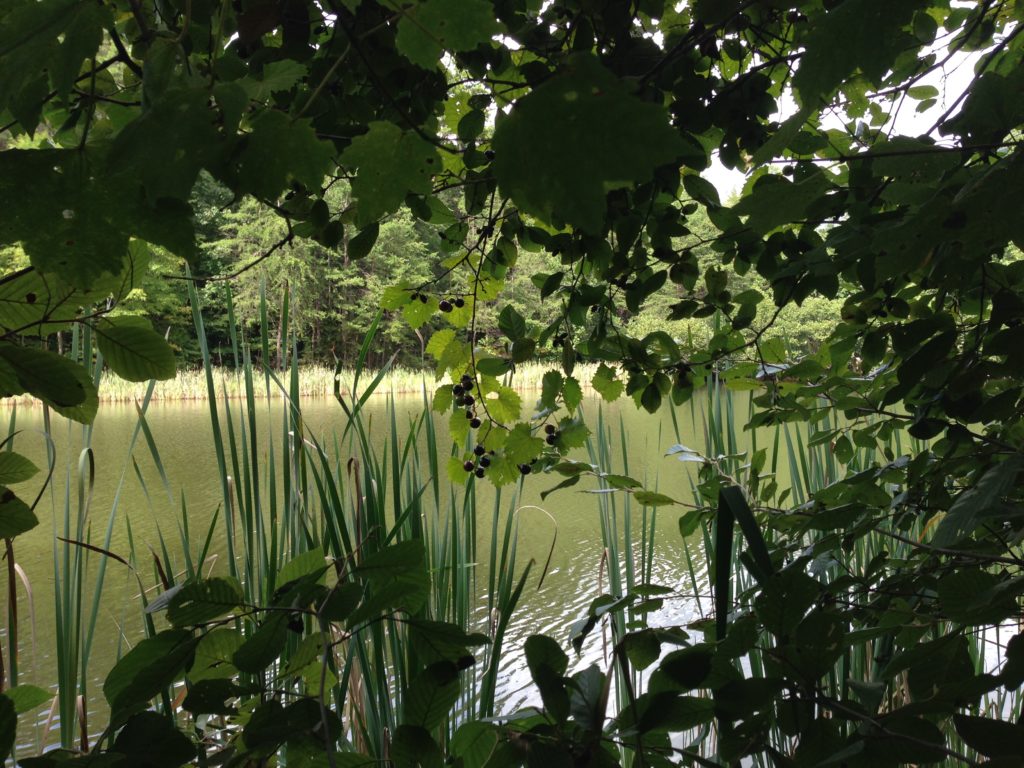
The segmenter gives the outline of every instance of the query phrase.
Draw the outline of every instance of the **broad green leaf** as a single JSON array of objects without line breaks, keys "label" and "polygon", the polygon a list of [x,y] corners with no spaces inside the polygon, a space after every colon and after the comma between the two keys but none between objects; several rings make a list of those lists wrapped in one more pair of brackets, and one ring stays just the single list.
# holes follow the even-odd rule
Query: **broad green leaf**
[{"label": "broad green leaf", "polygon": [[545,635],[530,635],[524,645],[524,652],[531,676],[540,693],[545,708],[550,715],[560,722],[565,720],[569,714],[570,701],[564,677],[568,664],[568,657],[555,641]]},{"label": "broad green leaf", "polygon": [[957,732],[967,745],[981,754],[991,758],[1019,758],[1024,752],[1024,728],[1021,724],[995,719],[962,714],[954,714],[953,719]]},{"label": "broad green leaf", "polygon": [[354,571],[355,576],[368,582],[369,594],[365,601],[349,619],[349,625],[353,626],[382,612],[401,610],[411,614],[416,613],[422,606],[429,594],[431,582],[426,569],[425,554],[422,542],[413,540],[390,546],[367,557]]},{"label": "broad green leaf", "polygon": [[772,135],[770,139],[761,146],[754,154],[751,161],[755,166],[761,165],[782,155],[797,134],[816,112],[814,108],[805,106],[801,108],[787,118]]},{"label": "broad green leaf", "polygon": [[436,413],[445,413],[451,410],[454,400],[454,396],[451,384],[446,384],[436,388],[432,401],[431,409]]},{"label": "broad green leaf", "polygon": [[635,703],[619,718],[619,727],[623,733],[664,733],[685,731],[710,722],[715,714],[715,703],[709,698],[682,695],[674,692],[665,691],[646,693],[638,697]]},{"label": "broad green leaf", "polygon": [[471,50],[480,44],[488,42],[491,36],[501,32],[502,27],[494,18],[495,10],[491,3],[480,0],[422,0],[406,10],[399,23],[397,36],[395,41],[397,49],[411,61],[425,69],[436,68],[444,51],[462,51]]},{"label": "broad green leaf", "polygon": [[229,699],[237,697],[243,690],[229,679],[204,679],[193,683],[190,687],[188,693],[182,703],[182,708],[195,715],[204,714],[216,714],[229,715],[237,712],[236,708],[225,703]]},{"label": "broad green leaf", "polygon": [[[54,406],[71,407],[85,403],[90,390],[94,390],[90,382],[87,387],[75,372],[79,367],[75,363],[52,352],[4,343],[0,343],[0,359],[13,371],[18,387],[3,393],[9,395],[27,392]],[[10,382],[4,381],[6,387]]]},{"label": "broad green leaf", "polygon": [[301,183],[311,190],[319,190],[325,176],[331,169],[334,153],[333,145],[319,139],[308,120],[294,119],[279,111],[268,109],[259,114],[252,122],[250,135],[241,154],[238,175],[240,185],[252,194],[267,200],[273,200],[294,181]]},{"label": "broad green leaf", "polygon": [[288,627],[291,617],[287,611],[273,611],[268,614],[254,632],[248,636],[232,655],[231,662],[240,671],[252,673],[261,673],[281,655],[288,638]]},{"label": "broad green leaf", "polygon": [[527,327],[526,322],[522,315],[511,305],[506,305],[499,315],[498,320],[499,329],[512,341],[516,341],[523,338],[526,334]]},{"label": "broad green leaf", "polygon": [[54,411],[66,418],[82,423],[92,423],[98,411],[99,403],[99,395],[93,379],[82,365],[72,365],[67,368],[67,374],[74,379],[85,394],[85,398],[81,403],[71,406],[53,405]]},{"label": "broad green leaf", "polygon": [[29,268],[11,273],[0,279],[0,325],[10,330],[46,332],[63,328],[68,322],[80,318],[84,310],[90,311],[94,305],[112,296],[119,300],[137,286],[146,270],[150,255],[149,248],[140,239],[129,242],[128,255],[119,274],[104,273],[94,280],[90,289],[86,290],[72,282],[66,282],[56,275],[40,273],[37,269]]},{"label": "broad green leaf", "polygon": [[[446,466],[448,479],[455,485],[461,485],[467,478],[468,474],[465,470],[464,465],[464,460],[459,456],[450,456]],[[461,418],[461,413],[457,411],[456,416]]]},{"label": "broad green leaf", "polygon": [[655,630],[649,628],[627,634],[619,644],[634,667],[640,670],[644,670],[660,658],[661,650],[661,643]]},{"label": "broad green leaf", "polygon": [[656,492],[642,490],[634,491],[633,496],[638,503],[647,506],[658,506],[673,505],[677,503],[672,497]]},{"label": "broad green leaf", "polygon": [[578,380],[571,376],[567,376],[562,389],[563,402],[570,413],[574,413],[583,400],[583,394],[581,386]]},{"label": "broad green leaf", "polygon": [[493,143],[495,157],[492,166],[502,192],[520,208],[550,224],[568,223],[592,234],[600,234],[604,221],[606,192],[649,180],[657,166],[673,162],[683,149],[677,133],[669,125],[667,114],[661,106],[638,100],[623,83],[589,54],[578,53],[568,58],[564,70],[516,102],[510,114],[497,123]]},{"label": "broad green leaf", "polygon": [[294,581],[307,577],[315,577],[322,582],[322,578],[328,567],[325,558],[325,553],[321,547],[315,547],[307,551],[293,557],[281,568],[277,575],[276,582],[279,588]]},{"label": "broad green leaf", "polygon": [[118,661],[108,675],[103,686],[104,695],[111,708],[111,720],[120,723],[136,711],[144,708],[150,700],[182,676],[191,662],[198,640],[185,630],[171,629],[141,641]]},{"label": "broad green leaf", "polygon": [[755,184],[751,193],[740,200],[731,210],[742,216],[747,216],[746,224],[758,233],[766,233],[781,225],[804,219],[809,205],[825,195],[832,185],[822,172],[814,174],[797,182],[792,182],[779,175],[766,175]]},{"label": "broad green leaf", "polygon": [[237,672],[232,662],[233,655],[245,641],[241,633],[233,629],[217,628],[204,634],[196,648],[193,662],[188,672],[189,678],[193,682],[209,679],[223,679],[233,677]]},{"label": "broad green leaf", "polygon": [[0,487],[0,539],[7,538],[12,538],[35,528],[39,522],[33,511],[9,489]]},{"label": "broad green leaf", "polygon": [[559,425],[559,432],[556,444],[560,447],[569,449],[574,448],[580,448],[584,446],[588,437],[591,435],[590,431],[582,421],[574,420],[563,420]]},{"label": "broad green leaf", "polygon": [[484,396],[488,411],[492,417],[499,422],[507,424],[515,421],[519,418],[522,406],[521,397],[513,388],[498,384],[485,381],[482,386],[484,387]]},{"label": "broad green leaf", "polygon": [[203,624],[226,614],[236,608],[242,602],[243,596],[240,586],[234,578],[216,577],[188,583],[173,596],[167,611],[167,619],[174,627],[180,627]]},{"label": "broad green leaf", "polygon": [[383,292],[380,299],[382,309],[393,310],[400,309],[412,300],[412,292],[410,288],[404,285],[397,286],[388,286]]},{"label": "broad green leaf", "polygon": [[802,620],[821,592],[821,586],[814,578],[800,571],[791,568],[777,574],[764,585],[754,602],[755,611],[767,630],[778,636],[789,635]]},{"label": "broad green leaf", "polygon": [[[379,236],[380,227],[378,222],[373,222],[365,227],[355,236],[348,241],[346,251],[348,258],[352,260],[359,260],[364,258],[370,254]],[[401,303],[407,303],[410,299],[410,291],[403,291],[405,300]],[[385,307],[386,308],[394,309],[402,304],[398,304],[397,306]]]},{"label": "broad green leaf", "polygon": [[8,485],[25,481],[37,474],[39,470],[30,460],[20,454],[9,451],[2,451],[0,455],[0,485]]},{"label": "broad green leaf", "polygon": [[554,410],[557,406],[557,398],[561,391],[563,382],[563,377],[561,373],[557,371],[548,371],[543,375],[542,382],[541,404],[546,408]]},{"label": "broad green leaf", "polygon": [[911,21],[914,11],[926,4],[921,0],[847,0],[827,12],[819,12],[811,16],[801,42],[807,52],[802,56],[793,81],[793,86],[802,105],[815,108],[837,88],[854,70],[859,70],[876,83],[892,67],[893,59],[914,41],[903,27]]},{"label": "broad green leaf", "polygon": [[468,721],[461,725],[453,736],[450,745],[450,753],[467,768],[473,768],[486,765],[498,744],[499,732],[495,725],[488,723],[476,721]]},{"label": "broad green leaf", "polygon": [[437,662],[427,667],[411,682],[404,698],[403,722],[429,730],[441,723],[459,698],[459,668],[451,662]]},{"label": "broad green leaf", "polygon": [[240,85],[244,88],[249,98],[255,101],[263,101],[270,98],[275,92],[288,91],[310,74],[308,68],[299,62],[292,59],[279,60],[264,65],[259,80],[248,77],[240,81]]},{"label": "broad green leaf", "polygon": [[300,677],[304,669],[312,665],[319,667],[321,662],[324,645],[324,636],[320,633],[313,633],[303,638],[296,649],[290,653],[284,672],[284,676],[293,677]]},{"label": "broad green leaf", "polygon": [[68,3],[69,9],[63,21],[65,27],[60,44],[55,53],[53,61],[50,66],[50,77],[55,89],[62,98],[66,98],[81,68],[83,61],[95,55],[104,38],[104,30],[112,24],[113,20],[109,8],[103,5],[87,1],[83,2]]},{"label": "broad green leaf", "polygon": [[[128,247],[128,236],[119,220],[127,211],[119,209],[109,186],[113,182],[99,166],[94,153],[69,150],[25,150],[7,149],[0,153],[0,200],[4,200],[4,215],[0,220],[0,243],[21,243],[33,266],[44,273],[60,275],[63,280],[79,289],[88,290],[100,275],[120,273]],[[132,227],[141,229],[139,219],[134,219]],[[138,191],[138,181],[134,180],[132,189]]]},{"label": "broad green leaf", "polygon": [[365,592],[364,585],[356,582],[344,582],[333,587],[318,612],[320,616],[327,621],[338,622],[346,621],[359,604]]},{"label": "broad green leaf", "polygon": [[490,643],[488,636],[479,633],[469,634],[462,628],[452,623],[411,618],[408,622],[410,644],[426,662],[445,661],[455,663],[461,667],[474,662],[472,649]]},{"label": "broad green leaf", "polygon": [[513,365],[511,361],[504,358],[494,357],[485,357],[476,359],[476,368],[479,373],[490,376],[499,377],[511,371]]},{"label": "broad green leaf", "polygon": [[999,511],[1002,507],[1002,498],[1015,485],[1017,477],[1024,463],[1019,455],[1015,455],[991,467],[973,484],[956,497],[948,512],[938,525],[932,542],[935,546],[948,547],[957,543],[970,534],[979,526],[986,516]]},{"label": "broad green leaf", "polygon": [[222,141],[212,122],[208,106],[209,95],[204,87],[169,91],[118,134],[109,157],[108,171],[125,184],[141,184],[150,203],[163,198],[174,198],[187,201],[202,168],[213,156]]},{"label": "broad green leaf", "polygon": [[95,327],[97,345],[111,369],[124,380],[140,382],[155,379],[165,380],[174,378],[176,371],[174,354],[169,344],[145,323],[135,318],[113,318],[97,323]]},{"label": "broad green leaf", "polygon": [[357,213],[358,222],[364,226],[397,209],[409,192],[426,195],[430,194],[433,175],[440,172],[440,157],[433,146],[413,132],[405,132],[391,122],[378,121],[370,123],[368,132],[355,138],[343,154],[340,161],[343,166],[357,168],[358,172],[352,183],[352,190],[358,204]]},{"label": "broad green leaf", "polygon": [[606,402],[612,402],[620,397],[624,389],[624,383],[617,379],[615,371],[604,363],[601,363],[594,375],[591,382],[592,387]]},{"label": "broad green leaf", "polygon": [[126,756],[128,762],[137,765],[145,765],[151,768],[177,768],[190,762],[196,755],[196,748],[191,739],[176,726],[173,720],[160,713],[153,711],[147,711],[131,716],[117,735],[110,751]]},{"label": "broad green leaf", "polygon": [[418,328],[428,321],[438,313],[438,299],[433,296],[427,297],[421,293],[422,300],[419,299],[413,300],[403,306],[402,311],[403,317],[410,327],[414,328]]},{"label": "broad green leaf", "polygon": [[528,424],[521,423],[515,425],[508,434],[504,448],[505,455],[516,464],[528,462],[540,454],[544,447],[544,440],[539,437],[532,436]]},{"label": "broad green leaf", "polygon": [[51,692],[30,684],[20,684],[5,691],[4,694],[14,703],[14,707],[17,714],[22,714],[51,701],[55,695]]}]

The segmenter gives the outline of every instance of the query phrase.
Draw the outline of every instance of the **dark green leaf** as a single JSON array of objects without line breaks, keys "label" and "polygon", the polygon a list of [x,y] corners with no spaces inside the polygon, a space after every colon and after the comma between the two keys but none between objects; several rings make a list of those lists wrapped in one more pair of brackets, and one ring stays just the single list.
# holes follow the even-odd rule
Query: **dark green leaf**
[{"label": "dark green leaf", "polygon": [[177,728],[173,720],[154,712],[142,712],[129,718],[114,740],[112,751],[126,756],[131,764],[140,768],[177,768],[193,759],[196,754],[196,749],[191,740]]},{"label": "dark green leaf", "polygon": [[185,584],[173,597],[167,611],[168,621],[175,627],[203,624],[230,612],[240,604],[243,598],[241,587],[234,578],[215,577]]},{"label": "dark green leaf", "polygon": [[243,672],[257,673],[263,671],[281,655],[287,641],[290,616],[286,611],[275,611],[270,613],[260,625],[232,655],[232,664]]},{"label": "dark green leaf", "polygon": [[460,691],[457,666],[449,662],[437,662],[429,666],[414,679],[405,693],[403,719],[404,724],[417,726],[430,730],[442,722],[456,702]]},{"label": "dark green leaf", "polygon": [[0,452],[0,485],[8,485],[25,481],[34,476],[39,470],[30,460],[19,454],[9,451]]},{"label": "dark green leaf", "polygon": [[611,185],[620,187],[649,180],[657,166],[671,162],[683,151],[682,142],[670,127],[663,107],[640,101],[590,54],[573,54],[562,71],[519,100],[509,115],[497,123],[493,143],[495,158],[492,165],[502,191],[523,210],[551,223],[562,221],[597,235],[603,227],[606,192]]},{"label": "dark green leaf", "polygon": [[33,511],[9,489],[0,486],[0,538],[12,538],[28,531],[36,527],[39,521]]},{"label": "dark green leaf", "polygon": [[346,254],[348,258],[354,261],[358,261],[368,256],[377,241],[379,234],[379,222],[373,222],[364,228],[354,237],[349,240],[346,247]]},{"label": "dark green leaf", "polygon": [[111,369],[123,379],[140,382],[155,379],[165,380],[174,378],[176,370],[174,354],[168,343],[139,318],[118,318],[99,323],[95,328],[98,347]]},{"label": "dark green leaf", "polygon": [[182,676],[191,661],[198,641],[189,632],[182,630],[166,630],[154,636],[141,641],[116,663],[104,682],[103,691],[111,710],[111,719],[115,722],[122,722],[135,712],[145,707],[150,700]]}]

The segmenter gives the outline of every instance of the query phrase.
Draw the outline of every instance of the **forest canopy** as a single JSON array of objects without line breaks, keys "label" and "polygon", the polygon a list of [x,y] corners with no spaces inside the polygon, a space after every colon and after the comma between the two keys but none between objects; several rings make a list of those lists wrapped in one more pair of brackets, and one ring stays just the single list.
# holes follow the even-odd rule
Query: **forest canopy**
[{"label": "forest canopy", "polygon": [[[0,279],[0,393],[31,393],[68,417],[87,422],[96,414],[96,388],[81,365],[57,353],[53,334],[71,327],[92,335],[107,365],[132,381],[174,376],[176,351],[130,302],[155,260],[182,261],[205,297],[219,296],[220,277],[278,265],[295,284],[315,258],[337,275],[337,290],[302,305],[311,329],[356,296],[364,308],[317,339],[322,357],[346,331],[349,346],[381,311],[387,343],[409,344],[413,328],[439,377],[433,403],[464,450],[448,468],[456,479],[476,444],[489,453],[487,477],[500,486],[529,473],[553,472],[569,486],[601,469],[563,460],[588,437],[578,413],[584,384],[609,401],[627,396],[649,411],[684,401],[710,376],[753,393],[757,411],[748,427],[816,419],[835,408],[846,421],[829,436],[839,462],[905,428],[920,449],[844,479],[798,509],[721,507],[750,541],[749,567],[770,602],[790,593],[808,597],[800,636],[828,635],[851,623],[874,633],[897,608],[905,649],[939,625],[949,638],[1020,615],[1024,366],[1023,218],[1024,6],[1014,0],[632,0],[160,0],[8,0],[0,26],[0,240],[24,265]],[[985,691],[1024,681],[1020,642],[999,674],[966,671],[957,645],[935,646],[947,679],[910,676],[915,699],[898,717],[880,710],[882,693],[865,690],[833,712],[865,724],[851,737],[801,719],[816,699],[813,663],[794,660],[792,624],[758,617],[777,645],[779,687],[761,691],[765,700],[798,702],[783,728],[805,740],[807,755],[847,754],[873,763],[895,739],[922,761],[949,755],[930,721],[970,709]],[[922,523],[928,532],[907,562],[880,561],[841,588],[866,588],[878,599],[846,615],[837,588],[807,587],[800,536],[809,528],[831,532],[837,552],[880,526],[896,538]],[[731,759],[768,750],[768,727],[752,715],[722,737]],[[525,407],[514,385],[516,366],[538,358],[553,361],[535,413]],[[823,307],[825,338],[799,339],[778,327],[796,311]],[[726,168],[744,174],[736,199],[723,200],[708,177]],[[883,688],[924,662],[907,657],[876,670]],[[956,720],[963,738],[985,753],[974,720]],[[630,484],[618,488],[657,506],[675,502]],[[684,518],[684,530],[711,519],[710,508]],[[581,361],[598,365],[589,381],[577,377]]]},{"label": "forest canopy", "polygon": [[[313,356],[343,356],[370,325],[377,305],[415,331],[441,376],[473,376],[486,448],[499,450],[515,429],[528,430],[505,376],[535,357],[558,359],[563,375],[545,390],[544,405],[573,415],[581,383],[573,375],[578,360],[602,363],[593,383],[609,400],[623,392],[653,412],[666,397],[682,403],[713,368],[741,386],[757,387],[765,371],[788,365],[785,383],[768,383],[762,419],[806,418],[808,393],[876,413],[902,401],[919,436],[975,441],[962,418],[1000,419],[1014,412],[1017,390],[1004,375],[988,376],[985,328],[1005,339],[1015,321],[1016,261],[1003,256],[1020,234],[1015,194],[1020,191],[1018,25],[1015,3],[885,2],[563,3],[426,0],[420,3],[112,3],[55,1],[15,3],[0,27],[4,142],[0,178],[5,213],[0,236],[28,265],[3,279],[4,392],[28,391],[70,414],[92,415],[90,384],[70,368],[65,384],[43,386],[20,366],[68,364],[19,339],[48,336],[70,322],[88,326],[108,364],[130,380],[173,375],[173,352],[129,301],[147,283],[173,313],[183,288],[155,287],[148,263],[184,259],[196,280],[246,273],[279,261]],[[834,313],[842,318],[828,342],[778,328],[797,307],[810,307],[823,336]],[[538,441],[515,441],[492,474],[500,483],[540,452]],[[707,177],[708,168],[741,170],[747,177],[737,200],[724,204]],[[389,319],[382,340],[414,352],[416,344]],[[962,92],[949,92],[947,73],[975,69]],[[205,292],[224,304],[216,281]],[[456,409],[451,426],[466,431]]]}]

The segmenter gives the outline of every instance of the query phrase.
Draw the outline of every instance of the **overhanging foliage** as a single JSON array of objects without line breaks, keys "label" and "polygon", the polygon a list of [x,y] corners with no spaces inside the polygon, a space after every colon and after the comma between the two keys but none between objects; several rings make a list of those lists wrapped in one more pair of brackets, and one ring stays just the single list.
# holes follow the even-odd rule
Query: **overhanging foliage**
[{"label": "overhanging foliage", "polygon": [[[0,394],[31,393],[71,418],[89,422],[96,411],[96,389],[86,370],[27,340],[75,323],[119,374],[135,380],[174,374],[162,336],[142,323],[103,317],[133,287],[149,243],[190,259],[196,250],[190,195],[201,173],[279,213],[287,232],[274,251],[303,236],[357,259],[370,251],[382,220],[403,206],[440,228],[448,255],[442,266],[455,289],[424,283],[394,286],[381,301],[416,327],[439,313],[449,322],[426,347],[450,379],[434,398],[458,441],[472,436],[482,452],[453,458],[452,475],[479,470],[499,485],[548,468],[571,477],[602,472],[561,461],[587,434],[577,417],[583,383],[573,377],[577,360],[600,361],[593,387],[608,400],[625,394],[650,411],[686,400],[709,371],[757,392],[754,426],[819,418],[832,407],[847,420],[826,438],[840,463],[902,429],[928,445],[832,483],[796,509],[771,508],[754,469],[745,499],[719,487],[737,479],[708,471],[705,509],[687,518],[686,527],[716,518],[730,558],[735,518],[754,553],[745,564],[757,580],[746,612],[731,621],[720,598],[717,630],[683,652],[712,661],[664,667],[659,690],[640,698],[611,736],[644,752],[644,738],[664,747],[665,733],[715,720],[723,760],[766,754],[781,765],[917,763],[966,757],[945,741],[952,728],[972,751],[1002,760],[1006,734],[1003,712],[974,713],[983,694],[1022,684],[1020,636],[1013,638],[1000,671],[971,663],[963,638],[1020,616],[1022,507],[1019,481],[1024,387],[1024,265],[1014,249],[1024,238],[1022,6],[1012,0],[756,0],[688,3],[509,0],[244,0],[221,4],[196,0],[15,0],[0,19],[0,243],[23,247],[32,267],[0,280]],[[529,658],[550,718],[521,724],[555,755],[595,760],[604,723],[600,681],[566,678],[558,653],[538,641]],[[532,328],[514,308],[497,308],[502,339],[478,338],[477,308],[493,301],[522,249],[560,256],[560,270],[535,276],[540,298],[562,308],[552,325]],[[797,361],[767,338],[763,302],[776,306],[843,297],[842,323],[816,354]],[[620,320],[669,286],[677,292],[672,319],[720,317],[707,347],[689,354],[664,330],[632,338]],[[561,373],[545,380],[541,417],[531,419],[504,374],[551,347],[561,355]],[[889,536],[904,547],[842,576],[807,573],[815,558],[849,551],[865,536]],[[835,699],[817,683],[850,648],[844,642],[875,644],[870,680]],[[418,756],[434,754],[421,737],[437,713],[429,696],[450,696],[451,669],[429,667],[417,695],[426,697],[403,747]],[[714,159],[748,175],[739,199],[726,205],[703,175]],[[5,488],[0,511],[0,532],[9,538],[34,524],[32,512]],[[687,225],[701,208],[717,229],[710,241],[721,262],[701,269],[693,248],[708,243]],[[761,679],[746,679],[734,661],[759,642],[772,659]],[[770,283],[772,296],[730,290],[729,277],[754,270]],[[943,72],[960,67],[975,71],[964,94],[941,91]],[[332,211],[326,191],[342,181],[351,183],[352,204]],[[673,504],[625,479],[617,487],[647,504]],[[14,715],[7,698],[0,697],[0,752]],[[511,738],[492,753],[509,762],[526,759]],[[713,691],[712,710],[688,697],[694,687]],[[140,687],[129,715],[161,686]],[[144,733],[159,726],[135,713],[129,721]],[[930,124],[904,131],[915,111]]]}]

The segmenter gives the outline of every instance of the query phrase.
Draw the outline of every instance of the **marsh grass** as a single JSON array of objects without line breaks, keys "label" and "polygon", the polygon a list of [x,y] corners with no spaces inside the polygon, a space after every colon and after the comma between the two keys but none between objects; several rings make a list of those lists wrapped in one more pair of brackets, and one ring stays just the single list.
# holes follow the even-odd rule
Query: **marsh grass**
[{"label": "marsh grass", "polygon": [[[253,399],[260,401],[268,399],[285,400],[297,394],[300,400],[334,397],[336,375],[343,393],[353,393],[357,379],[367,382],[375,380],[380,371],[348,369],[337,370],[323,365],[299,365],[297,388],[291,388],[291,364],[284,370],[274,372],[274,378],[286,377],[290,384],[284,391],[264,375],[254,375],[251,382]],[[149,397],[151,402],[174,402],[207,401],[210,396],[209,378],[212,379],[217,399],[248,400],[247,382],[237,366],[214,366],[211,361],[208,367],[180,369],[174,379],[155,382]],[[418,395],[426,388],[432,390],[448,380],[436,379],[433,369],[395,366],[388,368],[370,395],[377,398],[402,395]],[[100,375],[98,387],[101,403],[126,403],[141,402],[146,395],[151,383],[128,382],[104,370]],[[558,365],[553,363],[532,363],[520,365],[511,380],[513,387],[520,391],[540,391],[543,374]],[[0,403],[8,407],[41,407],[41,403],[27,394],[1,399]],[[585,390],[589,389],[596,366],[579,365],[575,374]],[[258,369],[250,354],[248,364]]]}]

